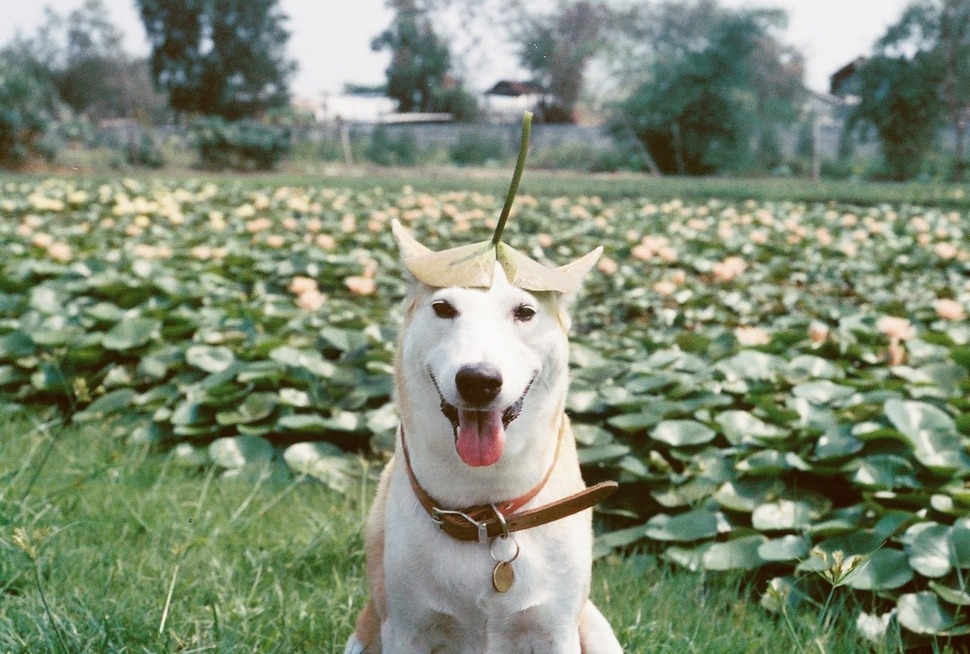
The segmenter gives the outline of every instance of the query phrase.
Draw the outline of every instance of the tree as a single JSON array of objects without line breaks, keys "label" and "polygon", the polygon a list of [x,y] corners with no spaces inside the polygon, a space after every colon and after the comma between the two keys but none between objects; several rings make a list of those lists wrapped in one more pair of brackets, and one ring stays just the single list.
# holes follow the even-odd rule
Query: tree
[{"label": "tree", "polygon": [[918,53],[912,57],[879,55],[868,59],[856,72],[859,83],[860,104],[853,108],[848,121],[848,128],[854,130],[872,126],[878,134],[889,177],[896,180],[910,179],[919,173],[924,159],[936,141],[945,110],[939,88],[943,77],[938,60],[925,53]]},{"label": "tree", "polygon": [[168,95],[169,106],[177,112],[218,116],[231,120],[255,116],[268,109],[288,105],[288,80],[295,70],[295,64],[286,57],[285,46],[290,34],[282,27],[287,17],[277,8],[278,0],[136,0],[152,49],[150,60],[151,73],[157,87]]},{"label": "tree", "polygon": [[636,61],[645,63],[638,70],[626,69],[626,79],[640,79],[633,93],[619,104],[616,122],[632,132],[648,147],[661,171],[695,175],[748,170],[756,165],[755,153],[776,150],[774,126],[794,122],[802,92],[803,61],[795,51],[779,42],[772,32],[785,24],[785,13],[775,10],[732,10],[719,7],[714,0],[700,0],[689,3],[664,3],[642,15],[634,30]]},{"label": "tree", "polygon": [[[876,45],[876,58],[894,57],[908,61],[910,67],[922,71],[921,75],[928,75],[936,84],[936,97],[926,88],[922,89],[922,100],[942,103],[954,132],[956,140],[955,155],[958,178],[968,166],[964,155],[967,123],[970,119],[970,4],[965,0],[914,0],[908,6],[897,23],[890,27]],[[912,78],[913,83],[922,88],[928,80],[916,73]],[[924,119],[938,118],[937,109],[924,115]],[[886,66],[884,62],[875,62],[874,67]]]},{"label": "tree", "polygon": [[398,101],[399,111],[403,113],[418,112],[450,112],[459,120],[466,120],[473,117],[477,109],[474,100],[462,87],[461,83],[452,73],[452,59],[448,44],[436,34],[426,13],[419,8],[413,0],[394,0],[390,3],[396,11],[391,25],[371,42],[374,51],[391,50],[391,62],[386,71],[388,96]]},{"label": "tree", "polygon": [[146,60],[133,60],[121,47],[122,34],[110,20],[108,12],[102,0],[86,0],[83,5],[63,16],[47,7],[45,21],[33,37],[21,41],[20,46],[34,62],[35,66],[54,88],[60,100],[77,115],[97,120],[124,117],[142,116],[158,119],[164,115],[164,102],[152,89]]},{"label": "tree", "polygon": [[42,139],[49,126],[56,107],[56,94],[43,68],[21,43],[0,50],[0,167],[19,167],[35,155],[47,156],[51,153],[43,148]]},{"label": "tree", "polygon": [[537,80],[561,103],[562,121],[574,121],[574,111],[581,94],[585,72],[591,59],[599,50],[604,27],[611,14],[603,3],[580,0],[560,5],[557,11],[551,15],[522,16],[524,27],[515,37],[519,45],[519,57],[524,67],[535,75]]}]

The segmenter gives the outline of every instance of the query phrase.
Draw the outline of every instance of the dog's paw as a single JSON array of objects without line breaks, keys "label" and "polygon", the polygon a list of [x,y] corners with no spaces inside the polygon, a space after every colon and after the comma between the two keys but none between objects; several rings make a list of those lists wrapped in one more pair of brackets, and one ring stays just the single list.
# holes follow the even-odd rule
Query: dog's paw
[{"label": "dog's paw", "polygon": [[349,638],[344,650],[344,654],[366,654],[366,647],[359,642],[355,634]]}]

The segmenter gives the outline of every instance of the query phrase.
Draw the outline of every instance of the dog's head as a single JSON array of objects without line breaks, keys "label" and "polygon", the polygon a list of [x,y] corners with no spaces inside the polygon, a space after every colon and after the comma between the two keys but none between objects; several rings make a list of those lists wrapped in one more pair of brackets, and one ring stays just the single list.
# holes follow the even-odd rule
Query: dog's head
[{"label": "dog's head", "polygon": [[530,433],[553,430],[561,415],[566,392],[568,303],[584,275],[592,268],[600,254],[600,248],[566,267],[530,272],[531,281],[548,275],[559,290],[537,288],[542,282],[525,283],[529,290],[512,282],[506,266],[495,260],[488,261],[488,286],[461,283],[468,271],[456,270],[460,283],[450,283],[449,273],[430,275],[422,269],[423,282],[414,272],[414,258],[438,255],[420,245],[398,224],[393,228],[412,284],[405,305],[405,324],[399,344],[398,394],[403,417],[437,433],[452,434],[455,454],[468,466],[481,467],[496,464],[507,450],[514,455],[525,449]]}]

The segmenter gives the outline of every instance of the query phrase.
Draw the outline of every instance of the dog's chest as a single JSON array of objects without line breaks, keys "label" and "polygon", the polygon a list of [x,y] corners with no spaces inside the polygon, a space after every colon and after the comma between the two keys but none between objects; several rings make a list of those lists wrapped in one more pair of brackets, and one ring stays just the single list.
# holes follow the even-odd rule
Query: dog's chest
[{"label": "dog's chest", "polygon": [[510,564],[515,578],[507,592],[498,592],[493,584],[493,574],[499,560],[507,559],[514,550],[501,543],[490,551],[489,543],[457,541],[440,531],[416,501],[403,482],[389,494],[385,526],[385,571],[388,595],[396,599],[391,608],[415,626],[444,617],[460,621],[462,628],[473,632],[487,629],[489,621],[514,620],[528,614],[542,614],[542,621],[548,620],[547,614],[566,616],[578,612],[584,599],[589,579],[589,556],[588,521],[581,514],[540,528],[515,533],[513,537],[518,545],[518,554]]}]

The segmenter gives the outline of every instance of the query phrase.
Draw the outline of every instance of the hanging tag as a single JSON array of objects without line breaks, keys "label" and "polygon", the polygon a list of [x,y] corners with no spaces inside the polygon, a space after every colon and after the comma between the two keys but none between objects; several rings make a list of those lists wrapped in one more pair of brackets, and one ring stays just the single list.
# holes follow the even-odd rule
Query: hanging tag
[{"label": "hanging tag", "polygon": [[500,593],[507,593],[512,587],[515,580],[515,576],[511,561],[500,561],[494,566],[492,574],[492,583],[494,590]]},{"label": "hanging tag", "polygon": [[[515,580],[515,576],[512,564],[519,554],[519,547],[517,542],[506,533],[492,539],[489,545],[489,552],[492,559],[496,562],[492,572],[492,585],[494,590],[500,593],[507,593],[512,587]],[[504,544],[509,542],[514,546],[514,550],[511,555],[501,556],[496,553],[496,544]]]}]

